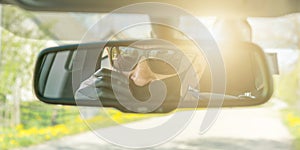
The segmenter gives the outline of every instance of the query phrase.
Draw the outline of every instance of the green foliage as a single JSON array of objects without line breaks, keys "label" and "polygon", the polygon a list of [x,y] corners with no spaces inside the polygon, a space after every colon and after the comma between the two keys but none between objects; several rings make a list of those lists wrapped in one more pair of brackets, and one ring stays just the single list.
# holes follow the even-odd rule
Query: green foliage
[{"label": "green foliage", "polygon": [[289,107],[285,110],[283,112],[283,120],[290,132],[294,137],[293,143],[293,149],[297,149],[296,150],[300,149],[300,110],[299,112],[300,104],[299,98],[300,94],[300,61],[299,59],[293,70],[290,72],[281,76],[281,80],[279,81],[278,92],[278,97],[288,103]]},{"label": "green foliage", "polygon": [[299,94],[300,86],[300,61],[299,59],[292,71],[289,72],[282,75],[281,76],[279,80],[277,92],[277,96],[281,99],[287,102],[292,106],[297,104],[299,100],[298,98],[300,93]]},{"label": "green foliage", "polygon": [[[50,140],[57,139],[64,136],[78,133],[89,130],[89,129],[86,125],[87,122],[92,129],[97,129],[109,126],[115,125],[115,122],[121,124],[155,116],[154,114],[148,115],[137,114],[123,113],[117,110],[113,109],[106,109],[107,111],[96,115],[84,121],[81,119],[80,114],[76,107],[64,106],[51,105],[47,105],[41,102],[34,101],[32,102],[23,102],[21,106],[22,118],[22,123],[14,128],[0,128],[0,149],[10,149],[12,148],[28,146],[44,142]],[[56,124],[53,124],[51,121],[54,113],[57,113]]]},{"label": "green foliage", "polygon": [[37,101],[33,101],[31,102],[22,102],[21,107],[21,122],[22,124],[25,129],[33,127],[43,127],[52,126],[65,123],[71,120],[75,120],[79,115],[78,111],[76,107],[64,106],[48,105],[44,103]]},{"label": "green foliage", "polygon": [[32,20],[35,20],[35,16],[32,13],[13,6],[5,5],[2,8],[3,15],[2,16],[2,27],[7,30],[14,34],[16,36],[28,39],[49,39],[45,33],[43,31],[50,27],[45,27],[40,25],[36,25],[36,23]]},{"label": "green foliage", "polygon": [[[0,149],[9,149],[19,147],[27,146],[40,143],[44,141],[60,138],[60,137],[81,132],[88,130],[88,128],[80,117],[77,107],[49,105],[36,101],[26,101],[31,99],[25,96],[24,92],[31,92],[34,66],[36,56],[41,49],[44,49],[47,41],[35,40],[38,39],[47,39],[47,36],[41,30],[46,31],[52,24],[46,24],[49,26],[36,26],[30,21],[35,17],[31,14],[11,6],[3,6],[3,15],[2,21],[3,27],[1,30],[1,43],[0,76],[1,80],[0,85],[0,104],[5,103],[11,106],[15,103],[21,107],[11,107],[7,110],[11,111],[9,117],[13,115],[15,111],[19,108],[20,112],[21,120],[20,124],[12,127],[0,126]],[[115,110],[110,110],[109,113],[113,121],[107,115],[99,114],[87,120],[85,120],[94,126],[92,127],[99,128],[109,126],[115,121],[119,123],[123,123],[142,119],[149,116],[130,114],[124,114]]]},{"label": "green foliage", "polygon": [[41,30],[37,30],[38,27],[33,25],[30,21],[32,15],[29,13],[16,8],[11,6],[3,6],[2,23],[3,27],[1,31],[1,49],[0,70],[0,78],[2,79],[0,83],[0,95],[4,95],[0,98],[6,98],[14,93],[14,98],[22,99],[21,93],[20,89],[28,91],[32,91],[31,89],[34,64],[36,56],[41,49],[45,48],[46,43],[45,41],[41,41],[29,39],[31,37],[45,37]]},{"label": "green foliage", "polygon": [[293,144],[292,142],[293,149],[298,150],[300,149],[300,114],[299,110],[289,109],[285,109],[287,110],[284,110],[282,114],[283,114],[283,120],[286,125],[288,128],[290,132],[294,137]]},{"label": "green foliage", "polygon": [[[48,105],[38,101],[32,101],[30,102],[22,102],[21,107],[21,118],[22,122],[17,126],[13,128],[9,127],[4,127],[0,128],[0,149],[8,149],[16,147],[22,147],[40,143],[47,140],[54,139],[67,135],[76,133],[88,130],[80,118],[79,112],[76,107],[61,106],[53,105]],[[55,124],[52,122],[54,114],[57,114],[55,118]]]},{"label": "green foliage", "polygon": [[300,59],[298,59],[298,61],[294,64],[293,69],[289,72],[282,74],[279,78],[277,82],[276,90],[277,88],[276,96],[282,100],[286,102],[287,102],[288,106],[282,113],[283,122],[285,123],[288,128],[290,132],[294,137],[293,143],[293,149],[297,149],[296,150],[300,149],[300,110],[299,112],[300,104],[299,98],[300,94]]},{"label": "green foliage", "polygon": [[27,39],[19,38],[16,37],[4,29],[2,32],[3,39],[2,37],[2,43],[1,47],[2,51],[1,66],[0,78],[6,80],[1,80],[0,87],[0,91],[4,94],[12,94],[15,88],[11,87],[17,83],[19,84],[17,85],[28,89],[30,87],[32,79],[34,64],[37,53],[45,44],[44,42],[31,41]]}]

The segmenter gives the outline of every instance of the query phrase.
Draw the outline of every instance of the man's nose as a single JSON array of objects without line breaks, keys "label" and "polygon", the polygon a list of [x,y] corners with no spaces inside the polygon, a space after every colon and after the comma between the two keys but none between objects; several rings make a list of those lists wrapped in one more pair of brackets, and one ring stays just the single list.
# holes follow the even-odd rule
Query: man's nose
[{"label": "man's nose", "polygon": [[141,61],[143,62],[138,63],[134,70],[131,72],[130,77],[137,86],[143,86],[156,79],[155,75],[151,70],[148,65],[146,61]]}]

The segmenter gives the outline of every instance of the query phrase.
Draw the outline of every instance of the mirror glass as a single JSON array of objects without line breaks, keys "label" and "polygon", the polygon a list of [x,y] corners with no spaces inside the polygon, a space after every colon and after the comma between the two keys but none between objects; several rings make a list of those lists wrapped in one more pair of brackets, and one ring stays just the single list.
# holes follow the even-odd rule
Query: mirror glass
[{"label": "mirror glass", "polygon": [[[265,56],[261,48],[254,44],[245,42],[234,43],[228,43],[224,42],[219,45],[219,50],[222,57],[221,66],[215,67],[214,62],[218,62],[221,60],[208,60],[208,55],[214,56],[214,54],[204,52],[192,53],[188,51],[183,51],[180,49],[191,49],[190,44],[173,45],[131,41],[115,41],[117,42],[99,43],[94,43],[79,45],[77,44],[50,48],[43,50],[39,56],[36,66],[34,84],[36,94],[39,99],[47,103],[73,105],[98,106],[101,100],[101,106],[108,107],[115,107],[124,111],[136,111],[132,110],[124,109],[124,105],[136,106],[136,102],[143,102],[143,105],[155,105],[158,103],[168,106],[160,111],[168,111],[169,106],[177,105],[181,102],[181,107],[207,107],[210,100],[215,101],[220,101],[220,95],[223,100],[222,106],[227,107],[256,105],[266,102],[270,97],[272,93],[272,79]],[[153,107],[150,112],[159,110],[160,107]],[[220,83],[225,83],[223,87],[219,87]],[[164,99],[162,101],[155,99]],[[161,89],[165,89],[164,93]]]}]

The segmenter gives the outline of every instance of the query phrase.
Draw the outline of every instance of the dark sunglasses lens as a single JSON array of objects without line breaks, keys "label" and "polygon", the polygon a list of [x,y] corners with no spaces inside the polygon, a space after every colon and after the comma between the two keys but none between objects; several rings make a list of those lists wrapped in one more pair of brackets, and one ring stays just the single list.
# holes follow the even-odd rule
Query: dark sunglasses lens
[{"label": "dark sunglasses lens", "polygon": [[[155,73],[165,75],[176,74],[176,71],[172,65],[179,64],[180,62],[181,55],[175,52],[174,50],[159,49],[157,50],[142,50],[145,55],[148,64],[151,70]],[[134,69],[138,62],[140,58],[139,53],[139,49],[134,48],[130,47],[113,47],[110,51],[110,55],[112,63],[112,66],[116,69],[120,71],[131,71]],[[158,59],[156,58],[162,58],[165,60]],[[171,66],[169,63],[173,63],[172,64]]]},{"label": "dark sunglasses lens", "polygon": [[166,62],[162,60],[156,59],[148,59],[147,62],[152,72],[159,74],[166,75],[176,74],[176,71],[173,66]]}]

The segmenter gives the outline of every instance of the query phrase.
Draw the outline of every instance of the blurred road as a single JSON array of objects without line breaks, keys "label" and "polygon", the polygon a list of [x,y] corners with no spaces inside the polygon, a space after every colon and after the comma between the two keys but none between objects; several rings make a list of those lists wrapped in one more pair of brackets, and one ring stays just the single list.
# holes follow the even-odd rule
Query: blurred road
[{"label": "blurred road", "polygon": [[[292,138],[286,127],[285,127],[280,118],[279,109],[285,105],[277,100],[273,100],[262,106],[247,108],[235,108],[231,109],[227,108],[222,110],[215,124],[203,135],[198,134],[201,122],[206,111],[204,110],[198,111],[189,125],[182,133],[172,140],[153,149],[172,150],[196,149],[211,150],[221,150],[226,149],[230,150],[234,149],[243,150],[253,150],[251,149],[260,150],[290,150],[291,149]],[[18,150],[74,150],[97,149],[109,150],[124,149],[112,145],[102,140],[91,132],[87,132],[81,134],[65,137],[59,140],[47,142],[43,144],[26,148],[22,148]],[[131,126],[141,126],[141,127],[158,122],[165,117],[157,117],[129,124]],[[117,129],[119,126],[106,128],[100,130],[110,130]]]}]

